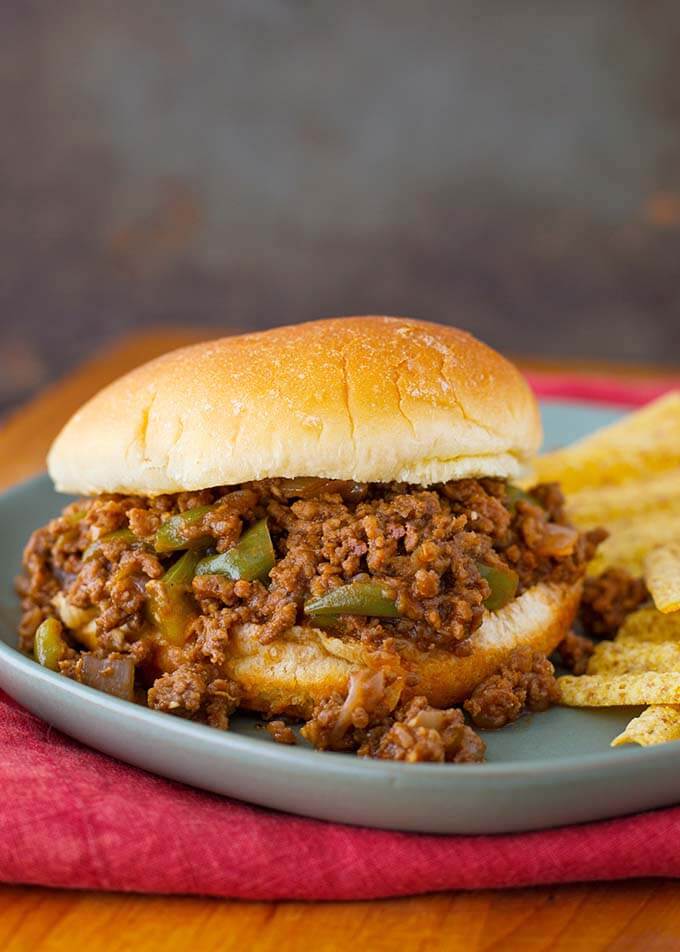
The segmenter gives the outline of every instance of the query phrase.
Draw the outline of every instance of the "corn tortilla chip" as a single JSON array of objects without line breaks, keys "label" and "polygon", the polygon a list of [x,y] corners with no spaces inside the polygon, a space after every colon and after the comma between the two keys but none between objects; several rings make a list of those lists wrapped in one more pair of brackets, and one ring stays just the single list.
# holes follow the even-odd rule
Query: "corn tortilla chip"
[{"label": "corn tortilla chip", "polygon": [[610,676],[631,673],[680,671],[680,642],[666,642],[657,644],[650,642],[627,642],[601,642],[596,648],[588,663],[587,675],[605,674]]},{"label": "corn tortilla chip", "polygon": [[674,705],[652,705],[644,710],[642,714],[630,721],[624,731],[612,740],[611,747],[618,746],[628,743],[636,743],[642,746],[650,746],[680,739],[680,706]]},{"label": "corn tortilla chip", "polygon": [[664,614],[675,612],[680,609],[680,542],[674,542],[666,545],[657,547],[647,554],[644,565],[645,580],[657,609]]},{"label": "corn tortilla chip", "polygon": [[586,488],[568,495],[567,500],[567,512],[572,522],[582,528],[589,528],[647,514],[680,515],[680,468],[648,479],[631,481],[619,486],[602,486],[594,488]]},{"label": "corn tortilla chip", "polygon": [[614,676],[603,675],[565,676],[557,679],[557,683],[560,693],[560,703],[566,706],[579,707],[598,707],[653,704],[680,704],[680,672],[665,673],[646,672],[642,674],[629,674]]},{"label": "corn tortilla chip", "polygon": [[680,613],[664,615],[653,607],[645,607],[629,615],[619,630],[615,640],[616,643],[635,642],[659,642],[680,641]]},{"label": "corn tortilla chip", "polygon": [[570,494],[586,487],[621,485],[629,481],[680,468],[680,392],[676,391],[659,398],[642,409],[566,448],[539,458],[535,465],[535,474],[539,481],[559,481],[565,493]]},{"label": "corn tortilla chip", "polygon": [[654,515],[647,513],[604,524],[611,536],[601,544],[595,558],[589,565],[589,574],[598,574],[611,565],[628,569],[634,575],[641,575],[644,570],[644,560],[648,552],[660,545],[680,540],[680,512],[667,514],[659,513]]}]

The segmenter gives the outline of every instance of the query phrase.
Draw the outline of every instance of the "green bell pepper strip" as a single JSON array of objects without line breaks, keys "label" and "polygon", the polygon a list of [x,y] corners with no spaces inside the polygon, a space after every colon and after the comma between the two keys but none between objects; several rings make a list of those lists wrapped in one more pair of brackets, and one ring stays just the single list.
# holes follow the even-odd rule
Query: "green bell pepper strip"
[{"label": "green bell pepper strip", "polygon": [[262,519],[244,532],[238,543],[226,552],[207,556],[200,560],[196,567],[196,575],[216,574],[225,575],[234,580],[263,581],[267,578],[275,562],[275,554],[266,519]]},{"label": "green bell pepper strip", "polygon": [[182,646],[185,640],[187,627],[196,614],[189,592],[200,555],[188,550],[168,569],[160,580],[147,582],[147,605],[150,619],[167,641],[174,645]]},{"label": "green bell pepper strip", "polygon": [[481,576],[486,580],[490,587],[491,591],[484,603],[485,607],[491,612],[497,612],[511,601],[515,597],[519,581],[517,573],[510,568],[491,566],[481,563],[477,563],[477,567]]},{"label": "green bell pepper strip", "polygon": [[179,591],[180,589],[184,590],[189,588],[196,572],[196,567],[200,558],[200,554],[192,551],[188,551],[181,556],[165,573],[162,578],[162,582],[166,588]]},{"label": "green bell pepper strip", "polygon": [[341,616],[337,615],[327,616],[315,615],[313,618],[313,623],[316,628],[329,631],[331,633],[338,633],[342,631]]},{"label": "green bell pepper strip", "polygon": [[540,504],[537,499],[523,489],[512,484],[507,484],[506,489],[506,497],[509,508],[514,513],[518,502],[522,501],[530,503],[535,506]]},{"label": "green bell pepper strip", "polygon": [[210,536],[190,539],[186,530],[198,524],[214,507],[210,506],[199,506],[170,517],[158,528],[154,540],[154,549],[161,554],[183,549],[196,549],[205,548],[212,541]]},{"label": "green bell pepper strip", "polygon": [[140,543],[141,540],[128,528],[124,528],[106,534],[90,544],[83,553],[83,561],[89,560],[98,551],[99,551],[104,543],[119,541],[129,544]]},{"label": "green bell pepper strip", "polygon": [[376,582],[355,582],[333,589],[322,596],[309,600],[304,607],[305,613],[314,617],[330,617],[344,614],[361,616],[394,618],[399,616],[395,602],[386,592],[383,586]]},{"label": "green bell pepper strip", "polygon": [[53,671],[59,671],[59,661],[65,657],[67,645],[62,635],[62,625],[55,617],[49,617],[41,623],[35,633],[34,646],[34,657],[39,664]]}]

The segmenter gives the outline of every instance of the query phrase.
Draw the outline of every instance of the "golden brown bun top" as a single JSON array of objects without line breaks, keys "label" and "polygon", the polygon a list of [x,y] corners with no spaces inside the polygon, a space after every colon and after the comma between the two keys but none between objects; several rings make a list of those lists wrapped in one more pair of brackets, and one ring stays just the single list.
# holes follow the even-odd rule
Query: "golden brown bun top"
[{"label": "golden brown bun top", "polygon": [[423,485],[471,476],[515,477],[541,444],[541,427],[536,401],[519,371],[496,352],[459,329],[410,319],[373,316],[331,319],[210,341],[171,352],[130,372],[97,394],[72,417],[53,444],[48,459],[49,471],[59,490],[78,493],[123,492],[154,494],[234,484],[267,477],[317,476],[362,481],[404,481]]}]

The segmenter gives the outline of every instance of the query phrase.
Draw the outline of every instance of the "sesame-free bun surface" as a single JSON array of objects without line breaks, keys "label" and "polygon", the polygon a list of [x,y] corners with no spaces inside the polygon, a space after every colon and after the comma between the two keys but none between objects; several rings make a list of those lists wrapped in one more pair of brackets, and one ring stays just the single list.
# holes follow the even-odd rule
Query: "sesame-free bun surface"
[{"label": "sesame-free bun surface", "polygon": [[465,332],[449,327],[404,318],[357,317],[325,320],[210,341],[171,352],[132,371],[97,394],[70,419],[51,448],[47,466],[59,490],[79,493],[130,492],[150,495],[228,485],[269,477],[317,476],[361,481],[430,483],[477,476],[515,477],[540,444],[541,428],[535,400],[519,371],[500,355]]},{"label": "sesame-free bun surface", "polygon": [[425,695],[433,706],[446,707],[463,701],[481,681],[500,667],[515,649],[525,646],[549,655],[570,628],[580,601],[581,586],[580,582],[572,585],[543,583],[532,587],[497,613],[486,613],[482,626],[470,636],[470,654],[459,657],[443,649],[423,650],[409,643],[401,645],[398,655],[387,660],[359,641],[341,639],[319,629],[296,627],[265,645],[258,639],[259,627],[245,624],[231,633],[224,669],[226,675],[238,682],[242,692],[242,707],[272,715],[283,714],[306,718],[311,716],[315,704],[334,694],[345,696],[351,672],[364,667],[380,667],[408,677],[402,698]]}]

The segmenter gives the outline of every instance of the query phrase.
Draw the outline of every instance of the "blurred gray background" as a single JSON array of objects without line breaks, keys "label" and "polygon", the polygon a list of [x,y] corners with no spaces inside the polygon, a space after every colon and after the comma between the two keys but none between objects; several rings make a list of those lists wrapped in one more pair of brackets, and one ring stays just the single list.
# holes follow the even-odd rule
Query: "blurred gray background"
[{"label": "blurred gray background", "polygon": [[297,0],[121,2],[4,0],[0,9],[0,409],[6,409],[107,341],[131,329],[164,323],[219,327],[260,327],[340,313],[398,313],[457,323],[510,353],[680,363],[680,3],[636,0],[524,0],[324,2]]}]

